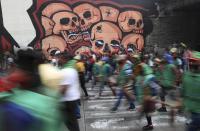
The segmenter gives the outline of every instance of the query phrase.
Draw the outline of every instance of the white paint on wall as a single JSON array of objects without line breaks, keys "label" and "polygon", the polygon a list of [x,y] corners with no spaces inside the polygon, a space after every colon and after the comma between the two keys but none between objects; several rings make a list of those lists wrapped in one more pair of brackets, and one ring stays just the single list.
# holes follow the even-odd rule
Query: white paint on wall
[{"label": "white paint on wall", "polygon": [[32,0],[1,0],[2,16],[3,20],[3,24],[5,28],[13,38],[18,44],[21,47],[26,47],[33,41],[36,36],[36,31],[35,29],[28,13],[27,10],[32,6],[33,2]]}]

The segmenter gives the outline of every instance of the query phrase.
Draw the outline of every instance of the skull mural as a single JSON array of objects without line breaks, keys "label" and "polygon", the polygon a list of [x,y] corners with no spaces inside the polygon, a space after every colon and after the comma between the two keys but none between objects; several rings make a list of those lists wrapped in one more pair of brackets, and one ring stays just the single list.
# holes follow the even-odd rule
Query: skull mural
[{"label": "skull mural", "polygon": [[52,17],[52,19],[55,24],[53,28],[53,33],[59,35],[61,35],[65,40],[68,44],[72,44],[77,42],[82,39],[81,35],[79,31],[79,19],[77,15],[71,12],[63,11],[62,11],[55,13]]},{"label": "skull mural", "polygon": [[123,46],[126,50],[128,52],[138,52],[142,51],[142,50],[144,46],[144,39],[142,35],[138,34],[131,33],[133,34],[129,34],[123,38],[122,42]]},{"label": "skull mural", "polygon": [[98,7],[100,8],[102,16],[102,19],[105,20],[115,22],[117,22],[117,19],[119,14],[119,10],[113,7],[107,6],[102,6]]},{"label": "skull mural", "polygon": [[61,37],[56,35],[52,35],[50,36],[49,36],[43,39],[42,42],[42,49],[47,59],[50,60],[52,58],[51,54],[57,52],[55,51],[59,51],[63,52],[66,48],[66,41]]},{"label": "skull mural", "polygon": [[110,22],[102,21],[93,26],[91,34],[92,48],[93,51],[98,54],[109,53],[107,52],[111,53],[116,52],[120,49],[120,45],[122,37],[122,33],[120,29],[114,24]]},{"label": "skull mural", "polygon": [[82,36],[85,41],[89,41],[90,39],[90,35],[88,31],[91,26],[95,23],[99,22],[101,19],[101,14],[99,9],[92,5],[88,3],[83,3],[85,4],[81,4],[77,6],[73,9],[73,13],[74,12],[79,15],[80,19],[80,27],[82,32]]},{"label": "skull mural", "polygon": [[120,13],[120,14],[118,18],[118,22],[119,26],[123,32],[129,32],[133,31],[131,32],[141,34],[143,33],[144,22],[143,24],[143,17],[141,13],[137,11],[127,11]]}]

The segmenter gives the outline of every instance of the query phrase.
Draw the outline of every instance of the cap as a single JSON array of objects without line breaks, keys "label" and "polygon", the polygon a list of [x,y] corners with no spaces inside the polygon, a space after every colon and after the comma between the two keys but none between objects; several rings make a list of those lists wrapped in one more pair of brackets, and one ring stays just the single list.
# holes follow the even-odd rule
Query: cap
[{"label": "cap", "polygon": [[127,51],[133,53],[135,51],[133,49],[129,48],[128,47]]},{"label": "cap", "polygon": [[9,56],[8,61],[9,65],[10,63],[14,63],[14,59],[10,57]]},{"label": "cap", "polygon": [[55,55],[59,55],[61,52],[62,51],[57,51],[56,50]]},{"label": "cap", "polygon": [[100,60],[103,61],[107,62],[109,59],[109,57],[104,57]]}]

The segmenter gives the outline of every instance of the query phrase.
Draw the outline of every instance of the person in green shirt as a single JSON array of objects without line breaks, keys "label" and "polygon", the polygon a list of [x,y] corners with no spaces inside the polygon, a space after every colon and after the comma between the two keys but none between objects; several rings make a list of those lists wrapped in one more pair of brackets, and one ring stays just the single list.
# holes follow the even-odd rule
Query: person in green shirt
[{"label": "person in green shirt", "polygon": [[96,61],[93,66],[92,70],[93,78],[92,84],[92,88],[94,88],[94,84],[95,86],[96,84],[99,80],[100,72],[103,62],[98,59],[101,59],[97,57]]},{"label": "person in green shirt", "polygon": [[[163,61],[161,63],[161,71],[160,84],[162,88],[160,96],[161,97],[161,101],[164,103],[165,101],[165,97],[168,91],[175,90],[176,90],[178,78],[178,72],[176,67],[173,63],[173,59],[171,55],[167,54],[163,57]],[[162,107],[159,109],[157,110],[160,112],[167,112],[165,105],[165,104],[162,104]]]},{"label": "person in green shirt", "polygon": [[127,62],[127,56],[125,55],[119,55],[117,59],[116,60],[118,61],[119,69],[119,73],[117,77],[117,83],[114,83],[120,87],[119,93],[117,95],[118,97],[117,102],[116,102],[111,110],[112,111],[117,111],[118,108],[121,102],[121,100],[125,95],[129,103],[129,107],[128,110],[134,110],[135,108],[134,101],[132,95],[133,97],[133,92],[128,92],[129,89],[127,89],[131,86],[132,89],[132,82],[130,86],[129,84],[131,79],[130,74],[130,72],[133,72],[128,70],[132,69],[131,68],[130,64],[128,63]]},{"label": "person in green shirt", "polygon": [[137,73],[136,71],[135,74],[135,78],[136,96],[137,100],[141,106],[140,111],[141,111],[141,115],[142,117],[144,113],[145,114],[147,122],[147,125],[143,127],[143,130],[153,130],[153,125],[151,117],[151,113],[155,111],[156,108],[155,105],[156,102],[155,99],[158,93],[160,88],[158,84],[156,83],[156,79],[151,68],[147,64],[143,62],[136,66]]},{"label": "person in green shirt", "polygon": [[187,130],[188,131],[196,131],[200,130],[200,54],[199,52],[199,57],[196,56],[196,58],[189,58],[190,67],[190,71],[186,71],[183,76],[182,82],[183,90],[183,104],[186,110],[190,113],[191,113],[191,122],[188,127]]},{"label": "person in green shirt", "polygon": [[99,77],[100,81],[99,96],[101,96],[104,86],[104,85],[108,84],[108,79],[112,74],[112,68],[109,63],[109,57],[106,56],[102,58],[101,61],[103,62],[100,70],[100,74]]},{"label": "person in green shirt", "polygon": [[151,113],[153,113],[154,112],[156,108],[155,105],[156,101],[155,100],[157,96],[159,93],[160,87],[157,83],[157,81],[156,77],[153,73],[153,69],[148,65],[145,62],[145,58],[142,57],[140,63],[136,64],[134,70],[134,75],[135,85],[136,99],[138,102],[140,106],[139,110],[141,114],[140,115],[141,118],[144,114],[145,116],[147,121],[147,125],[143,127],[143,130],[153,130],[153,125]]},{"label": "person in green shirt", "polygon": [[159,58],[155,58],[154,61],[153,71],[155,75],[156,79],[156,80],[159,84],[161,77],[161,60]]}]

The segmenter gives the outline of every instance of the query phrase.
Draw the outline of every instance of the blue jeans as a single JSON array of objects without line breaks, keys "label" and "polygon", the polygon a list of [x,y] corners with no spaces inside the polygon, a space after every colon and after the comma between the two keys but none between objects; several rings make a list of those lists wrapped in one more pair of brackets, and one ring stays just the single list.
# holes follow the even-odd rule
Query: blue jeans
[{"label": "blue jeans", "polygon": [[[124,97],[124,91],[122,90],[121,89],[117,95],[118,96],[117,101],[114,106],[115,109],[116,107],[116,110],[119,106],[123,97]],[[130,107],[128,108],[135,108],[134,102],[128,99]]]},{"label": "blue jeans", "polygon": [[101,81],[100,83],[99,92],[100,97],[102,93],[106,82],[105,81]]},{"label": "blue jeans", "polygon": [[79,105],[80,107],[80,100],[77,100],[77,102],[76,107],[74,111],[75,111],[76,117],[77,119],[81,118],[80,109]]},{"label": "blue jeans", "polygon": [[192,120],[187,129],[187,131],[198,131],[200,128],[200,113],[191,113],[191,120]]}]

